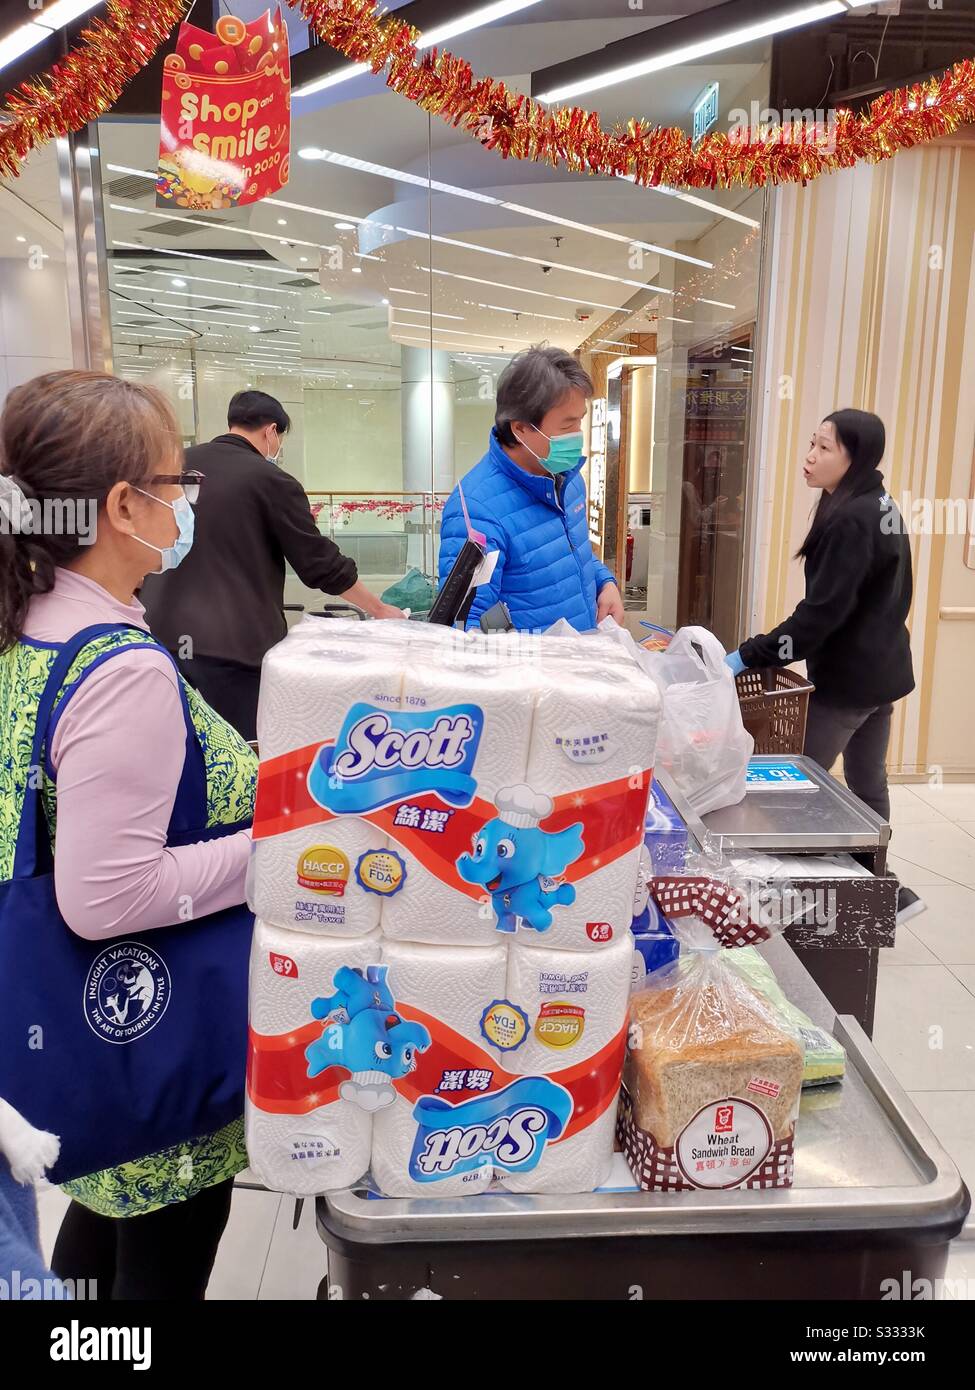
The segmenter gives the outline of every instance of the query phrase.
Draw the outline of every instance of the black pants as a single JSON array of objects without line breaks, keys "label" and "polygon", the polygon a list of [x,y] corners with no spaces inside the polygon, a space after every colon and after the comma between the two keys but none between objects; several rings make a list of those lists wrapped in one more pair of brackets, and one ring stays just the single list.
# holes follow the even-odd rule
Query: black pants
[{"label": "black pants", "polygon": [[59,1230],[51,1267],[61,1279],[97,1281],[97,1301],[203,1301],[219,1243],[229,1216],[234,1181],[230,1178],[190,1198],[142,1215],[125,1218],[100,1216],[73,1200]]},{"label": "black pants", "polygon": [[184,658],[174,654],[180,671],[212,708],[237,729],[247,741],[256,740],[256,723],[260,677],[260,668],[247,666],[228,660],[206,656]]},{"label": "black pants", "polygon": [[810,699],[804,753],[828,771],[842,752],[845,778],[851,791],[888,823],[890,816],[890,804],[886,770],[886,755],[889,742],[892,704],[862,709],[836,707],[822,704],[814,694]]}]

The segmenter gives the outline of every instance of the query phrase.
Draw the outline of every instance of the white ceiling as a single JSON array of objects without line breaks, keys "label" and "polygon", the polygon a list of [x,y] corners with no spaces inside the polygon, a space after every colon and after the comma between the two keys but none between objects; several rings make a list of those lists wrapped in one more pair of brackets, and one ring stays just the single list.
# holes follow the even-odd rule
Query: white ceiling
[{"label": "white ceiling", "polygon": [[[401,348],[427,343],[451,352],[459,371],[540,340],[574,349],[631,299],[648,300],[638,287],[688,269],[666,252],[695,253],[695,242],[716,227],[741,240],[750,228],[720,215],[748,201],[741,192],[696,193],[696,204],[617,180],[566,174],[544,165],[506,160],[386,90],[381,80],[367,76],[294,104],[290,184],[278,199],[210,215],[155,208],[154,188],[146,181],[123,196],[106,191],[106,227],[110,250],[128,242],[161,254],[112,260],[112,312],[120,361],[173,356],[177,346],[192,343],[199,360],[235,378],[260,365],[343,385],[397,375]],[[644,0],[643,9],[607,17],[605,0],[544,0],[518,17],[450,42],[476,69],[527,90],[530,73],[709,4],[701,0]],[[688,123],[691,105],[709,80],[719,80],[725,110],[763,86],[762,53],[735,51],[735,63],[694,65],[611,88],[597,102],[605,123],[632,113],[666,124]],[[106,187],[125,177],[118,169],[154,170],[159,123],[109,119],[99,124],[103,178]],[[56,170],[50,145],[0,197],[20,199],[59,231]],[[296,157],[304,146],[313,146],[545,214],[581,224],[576,228],[379,173]],[[670,297],[663,295],[625,324],[627,330],[653,327],[652,312],[673,313]],[[702,335],[730,312],[697,304]],[[192,259],[235,252],[257,257],[250,266]],[[631,240],[662,248],[634,265]],[[0,232],[0,254],[18,253],[7,245],[8,228]],[[320,282],[307,288],[287,283],[301,275]],[[343,214],[355,223],[352,229],[335,228]],[[168,235],[177,219],[187,234]]]}]

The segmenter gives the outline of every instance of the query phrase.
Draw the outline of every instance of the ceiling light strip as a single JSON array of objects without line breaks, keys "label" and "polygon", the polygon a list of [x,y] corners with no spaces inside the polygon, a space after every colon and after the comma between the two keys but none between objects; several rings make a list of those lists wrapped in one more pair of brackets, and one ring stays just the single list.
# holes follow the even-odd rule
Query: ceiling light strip
[{"label": "ceiling light strip", "polygon": [[[841,0],[823,0],[817,3],[799,5],[782,13],[728,30],[710,34],[706,38],[652,55],[587,77],[568,81],[536,96],[539,102],[552,103],[608,87],[672,67],[688,64],[713,54],[725,52],[733,48],[848,12]],[[662,37],[666,37],[664,24]]]},{"label": "ceiling light strip", "polygon": [[[487,5],[436,26],[417,39],[417,50],[421,51],[445,42],[450,39],[477,29],[536,4],[540,0],[495,0]],[[371,71],[370,64],[358,63],[337,70],[304,84],[292,92],[292,99],[300,99],[323,91]]]}]

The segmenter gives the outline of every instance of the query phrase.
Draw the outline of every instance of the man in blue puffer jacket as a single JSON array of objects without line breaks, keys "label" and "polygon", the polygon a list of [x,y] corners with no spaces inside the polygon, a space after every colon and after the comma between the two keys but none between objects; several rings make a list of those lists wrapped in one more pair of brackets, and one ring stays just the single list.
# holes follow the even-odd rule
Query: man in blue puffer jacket
[{"label": "man in blue puffer jacket", "polygon": [[511,360],[498,381],[495,424],[485,457],[462,479],[463,501],[456,487],[445,506],[442,521],[439,566],[441,582],[449,573],[467,537],[466,506],[472,528],[486,534],[488,551],[500,552],[491,581],[477,588],[467,626],[476,626],[482,614],[502,600],[518,630],[544,630],[562,617],[578,630],[592,629],[607,615],[623,624],[623,602],[612,572],[594,556],[588,533],[586,487],[581,475],[583,439],[581,427],[594,386],[577,359],[559,348],[529,349]]}]

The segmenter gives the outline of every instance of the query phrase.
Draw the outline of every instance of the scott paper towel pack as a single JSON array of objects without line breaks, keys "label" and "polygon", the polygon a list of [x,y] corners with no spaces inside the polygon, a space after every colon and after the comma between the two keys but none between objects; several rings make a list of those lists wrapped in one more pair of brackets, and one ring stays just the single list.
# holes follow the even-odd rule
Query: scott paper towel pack
[{"label": "scott paper towel pack", "polygon": [[599,1185],[611,1158],[615,1107],[623,1059],[632,944],[629,930],[659,712],[658,691],[619,646],[596,636],[477,638],[407,623],[360,624],[306,619],[265,660],[258,725],[261,756],[249,897],[260,919],[253,956],[247,1132],[255,1168],[270,1186],[308,1193],[356,1182],[368,1165],[380,1190],[388,1196],[456,1196],[498,1185],[513,1191],[575,1192]]},{"label": "scott paper towel pack", "polygon": [[305,1194],[350,1185],[369,1169],[381,1193],[393,1197],[457,1197],[499,1184],[514,1192],[573,1192],[589,1190],[603,1181],[612,1158],[615,1113],[625,1046],[631,947],[625,938],[599,953],[543,950],[500,941],[490,947],[445,947],[371,937],[341,940],[307,936],[258,923],[251,967],[251,1027],[246,1130],[252,1167],[270,1187]]},{"label": "scott paper towel pack", "polygon": [[500,932],[575,950],[599,950],[629,929],[660,708],[660,695],[626,651],[603,634],[479,640],[406,622],[373,624],[320,620],[318,629],[301,624],[265,658],[258,721],[261,761],[254,826],[255,851],[249,898],[258,917],[278,925],[339,936],[364,935],[380,926],[385,936],[431,944],[489,945]]}]

